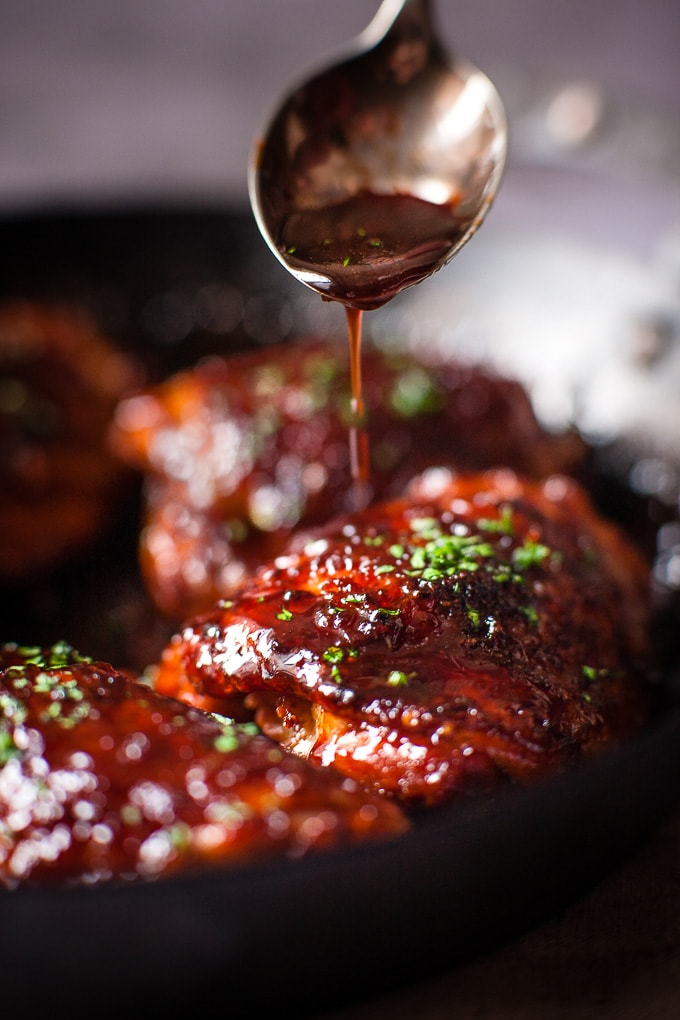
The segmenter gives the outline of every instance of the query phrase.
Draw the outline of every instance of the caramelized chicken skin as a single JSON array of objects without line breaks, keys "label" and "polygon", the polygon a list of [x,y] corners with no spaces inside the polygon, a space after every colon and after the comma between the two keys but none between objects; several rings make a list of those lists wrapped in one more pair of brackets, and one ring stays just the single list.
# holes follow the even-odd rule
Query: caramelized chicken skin
[{"label": "caramelized chicken skin", "polygon": [[[309,340],[222,359],[212,358],[120,403],[110,438],[120,458],[146,474],[145,524],[140,541],[140,561],[148,589],[162,611],[177,621],[208,608],[242,583],[255,565],[276,555],[295,527],[320,523],[353,506],[348,445],[349,371],[347,346]],[[470,367],[367,347],[363,355],[364,396],[370,445],[372,498],[399,494],[410,477],[430,464],[446,463],[473,469],[505,464],[535,476],[571,468],[583,458],[584,447],[574,435],[550,436],[540,428],[526,394],[519,384]]]},{"label": "caramelized chicken skin", "polygon": [[537,483],[503,469],[470,475],[432,469],[414,481],[407,495],[346,516],[292,540],[285,553],[260,570],[233,598],[180,628],[162,655],[157,688],[201,705],[240,691],[257,711],[258,722],[272,737],[305,758],[333,766],[369,787],[413,804],[434,804],[459,794],[492,789],[505,782],[531,782],[624,736],[643,724],[649,705],[640,672],[647,660],[647,569],[623,535],[598,515],[584,491],[573,481],[558,475]]},{"label": "caramelized chicken skin", "polygon": [[74,310],[18,301],[0,306],[0,486],[0,579],[11,582],[62,562],[69,555],[82,549],[110,518],[127,474],[109,448],[107,435],[115,406],[128,392],[142,384],[141,369],[133,357],[116,349],[112,342],[102,336],[89,319]]},{"label": "caramelized chicken skin", "polygon": [[202,866],[230,865],[270,856],[297,857],[339,844],[397,834],[406,828],[406,820],[396,806],[367,794],[332,770],[320,770],[291,755],[251,727],[221,720],[160,695],[107,663],[90,661],[64,643],[47,648],[20,648],[13,644],[0,645],[0,886],[48,884],[94,884],[109,880],[148,880]]}]

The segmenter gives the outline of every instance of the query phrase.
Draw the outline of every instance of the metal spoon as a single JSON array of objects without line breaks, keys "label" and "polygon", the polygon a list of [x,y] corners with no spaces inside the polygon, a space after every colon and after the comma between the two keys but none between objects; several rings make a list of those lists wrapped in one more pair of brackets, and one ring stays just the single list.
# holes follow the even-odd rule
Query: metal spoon
[{"label": "metal spoon", "polygon": [[404,288],[419,282],[448,262],[473,235],[487,214],[502,178],[507,148],[507,125],[501,101],[490,79],[465,59],[449,57],[435,32],[429,0],[384,0],[373,19],[343,55],[290,90],[257,140],[249,169],[249,193],[257,225],[274,254],[297,279],[323,296],[360,310],[379,307]]}]

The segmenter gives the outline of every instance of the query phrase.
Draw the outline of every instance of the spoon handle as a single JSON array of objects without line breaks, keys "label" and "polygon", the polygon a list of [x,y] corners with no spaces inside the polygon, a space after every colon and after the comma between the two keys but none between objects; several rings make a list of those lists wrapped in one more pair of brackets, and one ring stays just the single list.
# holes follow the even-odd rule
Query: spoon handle
[{"label": "spoon handle", "polygon": [[415,27],[420,34],[428,38],[432,36],[432,5],[431,0],[383,0],[373,19],[359,37],[362,46],[367,47],[374,45],[390,33],[403,31],[407,26],[411,32]]}]

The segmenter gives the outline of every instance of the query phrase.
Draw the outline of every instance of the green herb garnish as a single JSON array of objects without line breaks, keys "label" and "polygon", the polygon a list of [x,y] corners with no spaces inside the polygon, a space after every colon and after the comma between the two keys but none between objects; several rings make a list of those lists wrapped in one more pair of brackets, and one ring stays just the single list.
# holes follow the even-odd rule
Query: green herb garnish
[{"label": "green herb garnish", "polygon": [[389,672],[387,679],[387,684],[394,687],[406,686],[411,679],[417,674],[411,673],[408,674],[403,671],[394,669]]},{"label": "green herb garnish", "polygon": [[512,557],[513,565],[518,569],[523,570],[540,563],[550,555],[550,549],[544,544],[527,539],[522,546],[517,547],[513,552]]}]

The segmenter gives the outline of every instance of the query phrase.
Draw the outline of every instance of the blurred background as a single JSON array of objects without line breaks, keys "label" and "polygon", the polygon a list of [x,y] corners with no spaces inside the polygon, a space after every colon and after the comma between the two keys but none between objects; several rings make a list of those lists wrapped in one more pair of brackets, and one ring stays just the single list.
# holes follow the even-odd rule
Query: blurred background
[{"label": "blurred background", "polygon": [[[128,197],[202,202],[214,199],[245,201],[245,169],[254,132],[281,88],[309,66],[356,35],[377,11],[377,0],[103,0],[0,0],[0,207],[7,209],[56,202]],[[598,83],[610,99],[617,115],[641,104],[678,115],[680,103],[680,4],[675,0],[579,0],[562,3],[539,0],[441,0],[435,7],[448,44],[470,57],[499,83],[514,112],[519,112],[528,87],[542,80]],[[635,156],[657,162],[660,156],[669,140],[654,133],[654,123],[648,123],[648,137],[633,140],[643,148]],[[514,138],[518,153],[530,142],[525,131]]]},{"label": "blurred background", "polygon": [[[668,460],[680,462],[680,6],[677,0],[440,0],[434,6],[446,44],[478,64],[498,84],[510,122],[510,157],[496,205],[479,235],[444,273],[400,296],[365,325],[378,338],[397,332],[411,346],[434,340],[469,358],[487,360],[524,381],[544,422],[558,427],[574,420],[590,437],[632,439],[647,460],[661,457],[663,469],[644,476],[675,500],[680,470],[666,468]],[[253,140],[282,89],[356,36],[377,12],[376,0],[7,0],[0,0],[0,214],[10,218],[55,209],[150,207],[249,211],[245,176]],[[298,332],[343,329],[343,317],[296,285],[287,297],[265,298],[252,318],[260,340],[274,341]]]}]

